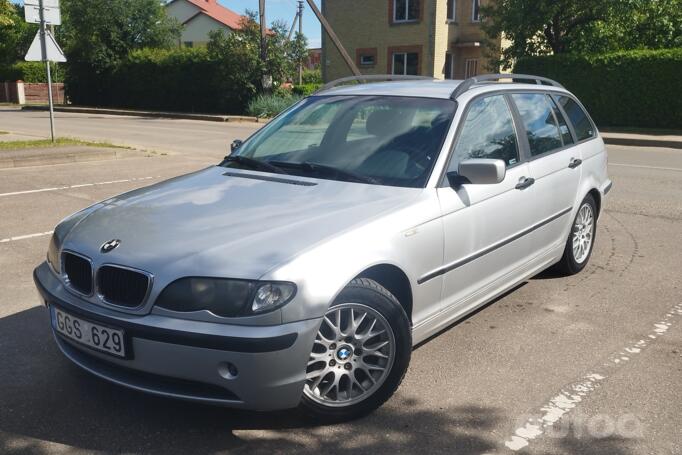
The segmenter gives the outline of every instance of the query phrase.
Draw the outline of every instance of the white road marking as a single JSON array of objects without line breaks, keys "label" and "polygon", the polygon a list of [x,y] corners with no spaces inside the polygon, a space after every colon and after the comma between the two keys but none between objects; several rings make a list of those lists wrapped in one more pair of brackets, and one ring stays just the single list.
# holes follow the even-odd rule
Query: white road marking
[{"label": "white road marking", "polygon": [[153,177],[148,177],[125,179],[93,183],[89,183],[65,186],[57,187],[45,188],[30,190],[12,192],[4,193],[0,193],[0,197],[4,197],[28,194],[52,191],[81,188],[85,187],[106,185],[120,183],[124,183],[149,180],[159,178],[160,176]]},{"label": "white road marking", "polygon": [[[529,418],[524,425],[516,429],[513,435],[503,444],[513,451],[517,451],[528,446],[530,442],[540,436],[550,427],[576,406],[600,385],[600,382],[607,378],[608,372],[622,365],[634,355],[641,353],[651,341],[647,341],[643,338],[614,355],[603,366],[602,370],[588,374],[579,381],[563,389],[547,403],[539,409],[538,417]],[[671,308],[660,321],[656,322],[648,336],[652,340],[665,334],[672,325],[674,316],[682,316],[682,302]],[[631,357],[625,356],[626,351]]]},{"label": "white road marking", "polygon": [[609,163],[609,166],[617,166],[634,168],[638,168],[658,170],[681,171],[682,171],[682,168],[667,167],[663,167],[643,165],[639,165],[620,163]]},{"label": "white road marking", "polygon": [[14,241],[21,240],[50,235],[54,232],[52,231],[47,231],[45,232],[37,233],[18,236],[8,238],[0,239],[0,243],[6,243]]}]

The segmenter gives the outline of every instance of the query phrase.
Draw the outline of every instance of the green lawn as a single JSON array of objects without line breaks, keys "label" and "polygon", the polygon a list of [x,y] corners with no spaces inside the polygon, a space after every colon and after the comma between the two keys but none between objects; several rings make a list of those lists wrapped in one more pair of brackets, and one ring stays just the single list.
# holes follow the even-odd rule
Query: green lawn
[{"label": "green lawn", "polygon": [[50,139],[10,141],[0,141],[0,150],[7,150],[12,149],[12,150],[28,148],[47,148],[72,145],[77,145],[97,147],[130,148],[128,147],[117,146],[109,143],[99,142],[85,141],[73,138],[59,138],[53,143]]}]

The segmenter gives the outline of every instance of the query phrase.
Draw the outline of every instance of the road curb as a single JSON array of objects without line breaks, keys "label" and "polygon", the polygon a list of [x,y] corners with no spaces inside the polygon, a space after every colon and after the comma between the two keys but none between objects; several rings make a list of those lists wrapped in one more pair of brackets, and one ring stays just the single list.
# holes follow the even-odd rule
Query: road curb
[{"label": "road curb", "polygon": [[13,156],[4,156],[0,153],[0,169],[18,168],[32,166],[38,166],[93,161],[113,160],[134,157],[136,152],[128,150],[110,148],[80,147],[76,149],[69,149],[62,151],[57,148],[40,150],[36,149],[28,150],[25,155]]},{"label": "road curb", "polygon": [[665,140],[645,138],[615,137],[609,137],[602,134],[602,137],[605,143],[609,145],[631,146],[640,147],[652,147],[667,148],[682,149],[682,140],[678,141],[672,140]]},{"label": "road curb", "polygon": [[[121,109],[108,109],[87,107],[71,106],[55,106],[54,111],[59,112],[78,113],[112,115],[131,116],[154,118],[165,118],[176,119],[197,120],[219,122],[267,123],[270,119],[247,116],[201,114],[153,111],[144,111]],[[45,111],[48,110],[48,106],[36,105],[24,105],[21,110]]]}]

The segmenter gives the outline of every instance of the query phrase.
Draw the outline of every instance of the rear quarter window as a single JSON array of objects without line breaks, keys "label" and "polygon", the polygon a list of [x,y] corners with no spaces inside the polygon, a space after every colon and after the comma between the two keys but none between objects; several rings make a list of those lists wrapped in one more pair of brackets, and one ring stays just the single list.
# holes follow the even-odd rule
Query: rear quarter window
[{"label": "rear quarter window", "polygon": [[595,136],[595,129],[586,113],[576,101],[567,96],[557,96],[558,100],[564,111],[567,115],[574,129],[578,141],[586,140]]}]

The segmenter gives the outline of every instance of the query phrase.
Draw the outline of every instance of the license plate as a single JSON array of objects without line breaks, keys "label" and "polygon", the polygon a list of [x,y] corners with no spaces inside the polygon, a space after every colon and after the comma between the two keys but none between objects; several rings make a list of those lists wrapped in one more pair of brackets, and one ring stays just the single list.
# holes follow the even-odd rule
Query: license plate
[{"label": "license plate", "polygon": [[57,308],[54,308],[53,321],[53,325],[56,331],[68,338],[97,350],[121,357],[125,357],[125,352],[124,331],[101,325],[76,317]]}]

